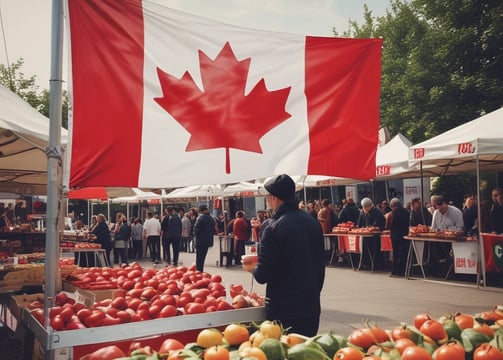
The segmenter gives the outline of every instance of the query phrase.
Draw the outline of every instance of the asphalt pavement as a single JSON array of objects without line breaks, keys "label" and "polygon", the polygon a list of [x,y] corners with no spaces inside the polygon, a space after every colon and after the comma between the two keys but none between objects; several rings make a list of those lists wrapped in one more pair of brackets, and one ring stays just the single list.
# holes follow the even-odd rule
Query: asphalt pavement
[{"label": "asphalt pavement", "polygon": [[[496,280],[491,280],[499,286],[477,286],[475,274],[446,280],[434,278],[422,279],[407,279],[400,277],[389,277],[387,272],[362,270],[356,271],[346,264],[342,266],[327,266],[324,286],[321,296],[322,310],[319,333],[331,331],[342,336],[347,336],[355,328],[361,327],[366,320],[370,321],[386,329],[390,329],[403,323],[412,324],[415,314],[426,312],[433,317],[439,317],[449,313],[459,312],[472,314],[493,309],[497,305],[503,304],[503,289],[501,285],[502,274],[496,274]],[[249,291],[253,291],[261,295],[265,294],[265,286],[254,281],[251,274],[242,270],[240,266],[224,267],[219,266],[219,247],[217,243],[209,250],[205,263],[204,271],[213,274],[220,274],[226,287],[231,284],[241,284]],[[180,262],[187,266],[195,262],[195,253],[180,252]],[[141,264],[146,267],[152,267],[152,262],[142,259]],[[157,264],[156,268],[166,265]]]}]

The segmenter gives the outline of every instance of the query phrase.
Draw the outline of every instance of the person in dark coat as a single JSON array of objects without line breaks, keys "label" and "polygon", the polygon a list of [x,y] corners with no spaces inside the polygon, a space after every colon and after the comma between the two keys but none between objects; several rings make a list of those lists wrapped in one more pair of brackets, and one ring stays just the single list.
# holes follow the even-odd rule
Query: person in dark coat
[{"label": "person in dark coat", "polygon": [[180,218],[178,214],[172,206],[168,208],[169,217],[167,227],[167,248],[165,249],[166,255],[166,260],[169,265],[171,262],[170,245],[173,251],[173,265],[177,266],[179,257],[181,237],[182,231],[182,223]]},{"label": "person in dark coat", "polygon": [[[359,228],[375,227],[377,230],[382,231],[385,229],[386,220],[382,211],[375,206],[370,198],[366,197],[361,200],[362,209],[357,224]],[[368,265],[368,262],[381,261],[381,256],[377,257],[377,252],[380,252],[380,235],[375,235],[372,237],[363,237],[363,253],[363,262]],[[372,260],[367,258],[372,255]],[[375,264],[380,266],[385,264]]]},{"label": "person in dark coat", "polygon": [[390,276],[404,276],[405,274],[406,262],[410,245],[410,241],[404,239],[404,236],[408,235],[409,227],[410,214],[408,210],[404,208],[398,198],[393,198],[390,202],[391,211],[386,219],[387,224],[386,228],[390,229],[390,236],[392,244],[393,261],[392,270]]},{"label": "person in dark coat", "polygon": [[354,201],[355,200],[351,198],[347,198],[346,204],[341,211],[339,215],[339,222],[342,223],[346,223],[350,221],[354,223],[355,225],[357,224],[360,213],[360,211],[357,207]]},{"label": "person in dark coat", "polygon": [[432,216],[431,212],[425,207],[421,205],[421,198],[414,198],[411,202],[411,209],[410,220],[409,225],[411,226],[424,225],[431,226]]},{"label": "person in dark coat", "polygon": [[103,249],[105,249],[106,258],[107,264],[111,264],[110,258],[110,254],[112,249],[112,243],[110,234],[110,230],[106,222],[106,217],[102,214],[97,214],[97,225],[93,230],[91,234],[96,237],[96,243],[100,244]]},{"label": "person in dark coat", "polygon": [[267,283],[265,307],[267,320],[280,320],[284,328],[289,328],[289,332],[298,333],[308,336],[313,336],[317,334],[321,309],[320,302],[320,293],[323,286],[325,273],[324,250],[324,241],[321,224],[306,212],[298,208],[298,203],[295,197],[295,182],[287,175],[279,175],[266,182],[264,194],[269,194],[265,199],[274,212],[273,217],[265,222],[259,245],[258,261],[252,262],[243,262],[244,270],[251,272],[259,284]]},{"label": "person in dark coat", "polygon": [[196,247],[196,270],[203,271],[205,259],[209,248],[213,245],[213,236],[215,235],[215,231],[216,225],[214,219],[209,212],[208,206],[203,204],[199,206],[200,216],[198,216],[194,226],[194,231]]}]

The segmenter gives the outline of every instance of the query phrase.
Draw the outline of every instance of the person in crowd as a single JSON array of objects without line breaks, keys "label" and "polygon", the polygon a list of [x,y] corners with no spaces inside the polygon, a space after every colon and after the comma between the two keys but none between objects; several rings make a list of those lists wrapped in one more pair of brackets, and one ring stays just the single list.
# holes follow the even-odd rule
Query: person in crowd
[{"label": "person in crowd", "polygon": [[[432,219],[431,229],[434,231],[455,231],[464,232],[464,224],[462,211],[453,205],[449,205],[442,195],[433,195],[431,198],[431,202],[435,209]],[[448,263],[448,259],[452,256],[452,245],[449,243],[433,243],[433,272],[436,272],[437,268],[437,263]]]},{"label": "person in crowd", "polygon": [[115,236],[113,243],[114,249],[117,251],[114,253],[114,264],[128,264],[128,259],[127,254],[129,242],[131,237],[131,227],[128,225],[127,218],[124,214],[118,221],[118,227],[117,225],[118,230]]},{"label": "person in crowd", "polygon": [[[109,226],[107,225],[105,216],[103,214],[99,214],[96,216],[97,224],[94,228],[91,233],[95,239],[95,243],[100,244],[102,249],[105,249],[105,256],[107,264],[111,264],[110,254],[112,249],[112,243],[110,231]],[[93,263],[95,259],[91,256],[89,260],[91,260],[91,258]],[[87,266],[94,266],[94,264],[87,264]]]},{"label": "person in crowd", "polygon": [[0,232],[10,232],[9,221],[6,215],[6,211],[5,207],[1,209],[0,210]]},{"label": "person in crowd", "polygon": [[9,202],[6,211],[6,215],[9,220],[10,224],[14,224],[15,222],[15,211],[14,204]]},{"label": "person in crowd", "polygon": [[195,243],[196,251],[196,269],[199,271],[204,271],[204,264],[208,250],[213,244],[213,237],[215,234],[215,228],[216,224],[213,218],[210,214],[208,206],[205,204],[201,204],[199,208],[200,215],[198,217],[194,226]]},{"label": "person in crowd", "polygon": [[404,236],[408,235],[409,229],[409,224],[410,216],[409,211],[402,206],[401,201],[397,198],[393,198],[390,202],[391,211],[386,219],[386,228],[390,230],[390,236],[392,244],[392,260],[393,258],[392,270],[389,276],[404,276],[405,274],[406,262],[410,245],[410,241],[404,239]]},{"label": "person in crowd", "polygon": [[424,225],[431,226],[432,214],[427,208],[421,205],[421,198],[414,198],[411,202],[411,207],[410,220],[409,222],[410,226]]},{"label": "person in crowd", "polygon": [[304,210],[305,210],[305,205],[304,201],[300,200],[302,201],[299,201],[298,205],[299,209]]},{"label": "person in crowd", "polygon": [[147,246],[148,246],[152,263],[155,265],[159,264],[160,260],[160,243],[161,225],[158,219],[154,218],[154,215],[152,211],[147,211],[147,217],[143,225],[144,234],[144,238],[147,239]]},{"label": "person in crowd", "polygon": [[488,232],[493,232],[499,234],[503,233],[503,201],[501,201],[502,192],[501,188],[494,188],[491,193],[491,206],[489,211]]},{"label": "person in crowd", "polygon": [[307,336],[313,336],[317,334],[321,309],[320,302],[320,294],[323,286],[325,273],[324,248],[324,239],[320,223],[304,211],[300,210],[295,195],[295,184],[290,176],[283,174],[268,180],[264,185],[267,203],[274,210],[274,215],[263,229],[259,246],[258,261],[247,262],[243,263],[243,269],[252,273],[257,282],[263,284],[267,283],[266,290],[266,318],[270,320],[279,320],[290,332],[297,333]]},{"label": "person in crowd", "polygon": [[350,221],[354,223],[355,224],[357,224],[360,213],[360,211],[357,207],[355,203],[353,198],[348,198],[344,200],[346,200],[346,204],[341,211],[339,215],[339,222],[343,222],[345,223]]},{"label": "person in crowd", "polygon": [[163,216],[161,220],[161,235],[162,253],[162,257],[164,261],[167,261],[168,257],[169,248],[168,243],[168,223],[171,216],[169,208],[165,208]]},{"label": "person in crowd", "polygon": [[307,206],[307,212],[315,219],[317,219],[317,213],[314,207],[314,202],[312,201],[308,201]]},{"label": "person in crowd", "polygon": [[432,222],[432,227],[431,225],[433,231],[447,230],[454,231],[464,231],[463,215],[460,209],[452,205],[448,205],[447,202],[442,195],[434,195],[432,198],[432,202],[437,210],[433,213]]},{"label": "person in crowd", "polygon": [[121,212],[117,212],[116,215],[115,221],[110,227],[113,252],[114,263],[115,263],[115,259],[119,259],[119,249],[114,246],[115,235],[116,236],[122,223],[122,217],[125,215]]},{"label": "person in crowd", "polygon": [[173,251],[173,265],[176,266],[178,265],[180,245],[181,238],[182,232],[182,222],[178,214],[173,207],[168,207],[169,219],[167,229],[167,246],[165,250],[166,251],[167,261],[168,266],[171,263],[170,245]]},{"label": "person in crowd", "polygon": [[259,242],[262,228],[262,226],[266,218],[266,213],[264,210],[261,210],[257,211],[257,217],[256,215],[254,222],[253,219],[251,223],[252,227],[252,240],[255,242]]},{"label": "person in crowd", "polygon": [[233,231],[232,231],[234,239],[234,245],[233,247],[235,263],[237,265],[241,265],[241,256],[245,254],[245,243],[249,238],[248,233],[249,235],[249,226],[245,219],[245,215],[243,211],[237,211],[235,217],[233,224]]},{"label": "person in crowd", "polygon": [[[371,199],[366,197],[361,200],[362,212],[361,210],[357,223],[358,228],[373,227],[378,229],[376,230],[382,231],[385,229],[386,221],[383,212],[375,207]],[[363,240],[363,260],[364,265],[368,267],[368,262],[378,261],[382,260],[376,256],[380,242],[380,235],[375,235],[372,237],[364,237]],[[373,259],[368,259],[368,256],[372,256]],[[368,248],[368,252],[364,250]],[[382,264],[377,264],[381,266]]]},{"label": "person in crowd", "polygon": [[387,214],[390,212],[391,212],[391,207],[389,205],[387,200],[385,199],[380,202],[378,207],[381,211],[382,213],[386,215]]},{"label": "person in crowd", "polygon": [[131,234],[133,251],[132,252],[132,259],[138,259],[138,260],[143,258],[143,226],[139,218],[134,217],[131,226]]},{"label": "person in crowd", "polygon": [[332,232],[332,228],[336,225],[332,222],[333,217],[332,214],[333,212],[332,207],[332,203],[331,201],[327,199],[323,199],[322,202],[322,207],[318,213],[317,217],[322,227],[322,230],[324,234],[328,234]]},{"label": "person in crowd", "polygon": [[478,223],[477,225],[478,213],[477,202],[473,194],[469,194],[465,196],[462,212],[463,214],[464,229],[465,233],[469,236],[478,233]]},{"label": "person in crowd", "polygon": [[191,230],[191,226],[190,215],[188,211],[187,213],[185,213],[181,219],[182,224],[181,245],[180,250],[186,252],[188,251],[188,247],[192,236]]},{"label": "person in crowd", "polygon": [[92,232],[95,227],[96,227],[98,223],[97,219],[97,215],[92,215],[91,220],[89,226],[89,232]]}]

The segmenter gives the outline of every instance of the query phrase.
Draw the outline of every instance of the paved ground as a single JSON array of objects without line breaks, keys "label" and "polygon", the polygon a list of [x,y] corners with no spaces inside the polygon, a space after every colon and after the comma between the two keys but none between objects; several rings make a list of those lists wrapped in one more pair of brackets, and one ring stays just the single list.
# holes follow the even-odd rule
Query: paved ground
[{"label": "paved ground", "polygon": [[[439,317],[447,313],[464,312],[471,314],[492,309],[495,305],[503,304],[503,287],[476,287],[476,277],[467,277],[457,281],[429,280],[415,280],[395,277],[391,278],[384,272],[353,271],[351,267],[344,266],[340,267],[327,267],[324,289],[321,296],[322,302],[322,312],[319,333],[330,331],[347,337],[354,327],[360,327],[365,319],[372,321],[385,328],[390,329],[402,322],[412,324],[414,315],[427,311],[434,317]],[[249,273],[245,272],[239,267],[216,267],[219,260],[219,249],[217,243],[208,253],[204,270],[212,274],[217,273],[221,275],[226,286],[230,284],[243,284],[246,289],[261,294],[265,294],[265,285],[257,284]],[[180,253],[180,260],[185,266],[195,262],[195,253]],[[142,266],[153,266],[150,262],[142,261]]]}]

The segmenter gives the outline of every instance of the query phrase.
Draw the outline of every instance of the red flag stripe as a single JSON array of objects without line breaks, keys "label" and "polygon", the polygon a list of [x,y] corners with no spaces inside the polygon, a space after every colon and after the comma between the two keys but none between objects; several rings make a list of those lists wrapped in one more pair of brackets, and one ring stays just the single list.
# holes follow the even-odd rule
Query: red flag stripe
[{"label": "red flag stripe", "polygon": [[[368,179],[375,177],[375,153],[377,148],[379,120],[379,108],[381,39],[330,39],[318,37],[306,37],[305,64],[305,92],[307,100],[308,121],[310,132],[310,154],[307,174],[336,174],[341,177]],[[333,146],[336,146],[335,156],[326,156],[334,152]],[[355,164],[360,165],[356,169]]]},{"label": "red flag stripe", "polygon": [[[141,152],[143,97],[144,34],[142,5],[140,0],[119,1],[113,0],[90,0],[86,1],[68,1],[69,16],[72,24],[71,37],[73,97],[79,99],[72,110],[75,118],[88,120],[73,123],[72,148],[77,150],[72,152],[70,181],[70,188],[74,185],[83,186],[89,185],[88,180],[96,178],[97,173],[105,186],[137,186]],[[116,159],[112,162],[99,161],[104,157]]]}]

